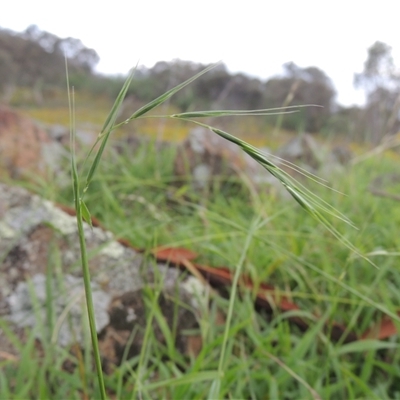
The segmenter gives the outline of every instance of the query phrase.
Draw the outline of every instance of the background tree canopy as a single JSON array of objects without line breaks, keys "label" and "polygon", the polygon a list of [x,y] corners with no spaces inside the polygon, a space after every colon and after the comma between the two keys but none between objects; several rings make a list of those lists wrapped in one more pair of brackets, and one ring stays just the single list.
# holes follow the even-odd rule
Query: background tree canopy
[{"label": "background tree canopy", "polygon": [[[173,97],[170,104],[182,111],[205,109],[249,109],[272,108],[291,105],[315,104],[321,107],[302,107],[301,112],[284,116],[280,122],[282,128],[317,133],[345,134],[354,139],[367,137],[378,142],[385,134],[396,133],[400,128],[400,75],[394,64],[390,46],[381,42],[377,42],[369,48],[363,71],[354,75],[354,85],[364,89],[366,94],[366,107],[339,107],[335,101],[336,92],[331,80],[324,71],[315,66],[301,67],[292,62],[284,64],[282,74],[265,81],[240,73],[231,74],[223,63]],[[40,30],[37,26],[32,25],[21,34],[0,28],[0,92],[5,102],[11,102],[16,87],[30,87],[36,102],[41,103],[45,88],[55,87],[65,90],[65,57],[67,57],[71,84],[78,90],[115,98],[125,77],[113,77],[96,74],[93,70],[100,59],[95,50],[85,47],[78,38],[60,38],[51,33]],[[148,102],[207,66],[189,61],[174,60],[170,62],[160,61],[151,68],[138,67],[128,94],[138,103]],[[270,125],[276,123],[276,119],[269,118]]]}]

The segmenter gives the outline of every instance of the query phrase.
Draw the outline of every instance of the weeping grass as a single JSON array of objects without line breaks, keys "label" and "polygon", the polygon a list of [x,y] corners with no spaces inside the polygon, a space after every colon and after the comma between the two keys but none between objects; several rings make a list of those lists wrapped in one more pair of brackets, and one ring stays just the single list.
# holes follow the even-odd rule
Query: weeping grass
[{"label": "weeping grass", "polygon": [[[223,334],[218,336],[218,341],[209,348],[215,359],[209,361],[210,369],[206,371],[194,370],[183,375],[176,369],[165,366],[163,379],[158,382],[147,383],[149,371],[145,368],[152,358],[146,347],[141,354],[135,368],[129,367],[135,389],[132,396],[149,397],[159,388],[176,387],[182,396],[193,396],[194,392],[189,386],[196,384],[200,388],[195,397],[219,398],[243,394],[243,388],[237,387],[236,392],[232,392],[228,387],[245,371],[239,370],[240,364],[232,366],[233,347],[245,348],[244,343],[237,342],[234,332],[246,331],[257,346],[263,344],[261,339],[245,329],[245,323],[249,322],[245,316],[242,323],[234,322],[233,310],[237,306],[237,284],[250,252],[254,252],[254,242],[270,244],[260,232],[266,222],[255,216],[249,225],[236,224],[236,241],[243,239],[243,245],[234,264],[235,268],[233,284],[229,300],[225,306],[227,310],[226,322]],[[125,121],[117,123],[118,114],[134,74],[134,70],[130,73],[106,119],[95,143],[86,158],[84,169],[88,171],[85,178],[78,170],[75,155],[75,118],[73,90],[69,91],[71,118],[71,164],[74,200],[76,210],[88,315],[100,397],[105,400],[106,394],[95,325],[88,264],[83,227],[84,220],[90,223],[90,211],[85,199],[90,193],[91,186],[97,180],[96,175],[112,132],[120,126],[131,123],[140,118],[146,118],[148,113],[163,103],[180,90],[209,71],[214,66],[210,66],[203,71],[175,87],[136,111]],[[215,127],[202,123],[198,119],[210,117],[229,116],[269,115],[277,113],[291,113],[296,111],[291,106],[278,109],[239,111],[226,110],[193,112],[150,117],[184,120],[207,128],[225,139],[234,143],[259,163],[281,183],[301,208],[358,257],[376,265],[346,237],[341,234],[335,223],[330,222],[329,218],[334,217],[354,228],[354,224],[335,208],[287,174],[273,162],[273,158],[261,152],[253,146]],[[292,271],[291,279],[300,280],[300,276],[310,270],[323,278],[327,285],[334,284],[354,295],[359,303],[368,304],[398,320],[397,315],[391,309],[348,285],[342,282],[343,276],[335,277],[299,257],[295,257],[285,249],[274,244],[275,250],[288,259],[296,260],[298,271]],[[271,369],[274,373],[270,377],[270,382],[277,381],[276,385],[271,383],[269,391],[270,396],[280,395],[279,387],[288,379],[282,377],[282,369],[300,384],[297,394],[319,398],[315,387],[322,388],[323,384],[320,378],[310,386],[306,373],[301,376],[292,369],[294,359],[286,356],[286,362],[272,354],[273,350],[269,342],[264,353],[274,366],[279,366],[281,370]],[[316,335],[321,335],[322,322],[328,318],[329,311],[325,317],[303,336],[297,349],[297,356],[300,360],[312,347]],[[337,359],[343,355],[353,352],[395,348],[396,346],[383,347],[377,342],[344,348],[336,353],[330,349]],[[357,378],[352,372],[339,364],[335,364],[338,376]],[[249,387],[249,396],[256,399],[262,389],[259,384]],[[232,237],[223,232],[223,225],[220,234],[220,242],[227,240],[228,244]],[[156,318],[154,306],[145,333],[149,335],[152,319]],[[230,224],[229,218],[218,217],[216,223]],[[204,210],[210,220],[216,217]],[[206,354],[202,352],[198,358],[206,358]],[[308,176],[313,180],[319,182],[315,176]],[[217,356],[214,350],[220,346]],[[371,394],[371,392],[365,388],[365,393]],[[248,377],[241,377],[247,382]],[[122,391],[119,383],[118,392]],[[117,194],[110,192],[111,197]],[[340,296],[335,299],[340,302]],[[298,171],[306,175],[305,171]]]}]

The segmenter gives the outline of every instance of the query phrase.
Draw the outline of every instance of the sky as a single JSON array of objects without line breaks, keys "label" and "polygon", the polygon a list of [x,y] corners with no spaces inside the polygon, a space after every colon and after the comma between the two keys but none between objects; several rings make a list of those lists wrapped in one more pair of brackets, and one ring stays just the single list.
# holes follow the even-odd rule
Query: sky
[{"label": "sky", "polygon": [[33,24],[60,37],[74,37],[80,39],[85,46],[95,49],[100,58],[96,71],[108,74],[126,74],[132,66],[139,65],[153,66],[157,61],[179,59],[203,63],[224,62],[230,72],[242,72],[264,80],[282,72],[282,64],[292,61],[301,67],[315,66],[323,70],[332,80],[338,95],[336,100],[343,105],[361,104],[364,98],[362,90],[356,91],[353,86],[354,73],[362,71],[369,47],[377,40],[390,44],[396,64],[400,66],[400,34],[399,27],[400,2],[396,0],[365,1],[353,0],[319,1],[313,0],[245,0],[203,0],[199,1],[163,0],[114,0],[110,1],[70,0],[63,2],[52,0],[13,0],[1,5],[0,27],[21,31]]}]

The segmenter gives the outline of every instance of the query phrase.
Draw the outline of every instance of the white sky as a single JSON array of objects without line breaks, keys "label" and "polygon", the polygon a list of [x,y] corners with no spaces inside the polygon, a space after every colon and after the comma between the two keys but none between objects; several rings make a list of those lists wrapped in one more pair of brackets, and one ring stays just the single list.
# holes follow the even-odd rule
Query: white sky
[{"label": "white sky", "polygon": [[231,72],[242,72],[264,79],[281,72],[281,65],[291,60],[301,67],[318,66],[332,79],[337,90],[339,103],[347,105],[362,102],[363,92],[353,90],[353,73],[362,71],[368,48],[378,39],[392,46],[395,62],[400,60],[400,33],[399,26],[400,4],[398,0],[363,1],[355,0],[338,1],[308,0],[229,0],[207,0],[195,1],[167,0],[113,1],[73,0],[64,1],[50,0],[4,0],[0,12],[0,27],[21,31],[31,24],[62,37],[70,36],[81,39],[85,46],[95,48],[101,59],[96,70],[106,73],[125,73],[138,62],[151,67],[157,61],[177,58],[205,63],[222,60]]}]

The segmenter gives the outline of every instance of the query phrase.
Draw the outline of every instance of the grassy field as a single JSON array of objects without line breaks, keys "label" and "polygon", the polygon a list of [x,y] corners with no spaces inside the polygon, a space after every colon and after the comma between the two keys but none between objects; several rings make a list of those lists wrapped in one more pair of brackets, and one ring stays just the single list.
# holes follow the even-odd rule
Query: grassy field
[{"label": "grassy field", "polygon": [[[400,356],[398,335],[383,341],[373,340],[350,343],[332,342],[324,326],[325,322],[335,320],[360,335],[386,312],[396,312],[400,304],[399,237],[400,211],[398,201],[374,196],[368,190],[369,182],[378,175],[398,171],[400,160],[396,153],[379,154],[333,175],[328,183],[345,196],[312,183],[310,189],[350,218],[359,229],[354,229],[334,219],[330,222],[364,254],[380,251],[380,255],[370,256],[378,269],[353,254],[292,200],[284,200],[273,193],[264,192],[254,193],[240,180],[230,189],[223,189],[215,181],[214,190],[203,196],[190,191],[190,180],[179,191],[173,184],[172,165],[175,148],[167,148],[160,154],[150,145],[138,149],[134,157],[130,154],[116,156],[109,153],[103,162],[85,201],[91,211],[108,229],[139,247],[150,248],[160,245],[187,247],[200,254],[199,262],[214,266],[227,266],[233,270],[240,264],[244,272],[251,276],[256,285],[266,282],[278,287],[303,310],[284,313],[277,310],[270,316],[254,311],[254,294],[251,290],[235,300],[233,316],[227,340],[219,398],[321,399],[400,398]],[[105,378],[107,393],[112,398],[141,398],[202,399],[209,396],[211,383],[217,375],[223,338],[223,328],[204,320],[200,322],[203,346],[198,358],[188,359],[177,352],[173,354],[154,340],[151,335],[140,359],[128,360]],[[71,373],[64,370],[65,350],[45,344],[44,351],[37,350],[32,336],[25,345],[18,344],[21,355],[18,361],[2,361],[0,373],[0,398],[82,398],[83,384],[78,369]],[[55,183],[36,189],[53,200],[71,205],[72,193],[70,189],[59,189]],[[96,398],[96,381],[90,359],[84,361],[89,398]],[[311,328],[304,333],[288,321],[294,314],[310,321]],[[213,301],[226,313],[229,306],[229,300],[218,297]]]},{"label": "grassy field", "polygon": [[[258,147],[266,146],[273,149],[279,146],[293,136],[294,132],[279,129],[279,136],[274,135],[275,127],[267,117],[262,118],[258,116],[248,116],[244,117],[232,117],[219,120],[218,126]],[[186,138],[189,131],[193,125],[177,119],[166,122],[164,120],[149,118],[136,120],[134,125],[123,126],[113,133],[113,137],[122,137],[130,134],[143,135],[148,138],[170,142],[179,142]],[[42,104],[37,104],[32,101],[28,101],[21,96],[15,100],[12,105],[28,116],[46,125],[60,124],[67,127],[69,123],[69,110],[65,92],[57,91],[52,97],[46,96]],[[101,129],[104,119],[112,105],[112,99],[106,96],[96,96],[79,90],[76,94],[76,115],[77,127],[97,131]],[[177,108],[169,104],[162,106],[162,113],[171,114],[180,112]],[[127,109],[118,119],[128,118]],[[139,107],[145,104],[135,102],[134,107]],[[154,110],[150,114],[160,114],[159,110]]]},{"label": "grassy field", "polygon": [[[198,262],[216,267],[225,266],[235,272],[240,271],[251,277],[255,287],[239,294],[234,286],[229,299],[216,295],[213,299],[211,309],[198,321],[203,344],[197,357],[186,357],[173,348],[161,345],[151,332],[151,323],[144,327],[146,340],[139,356],[125,361],[104,378],[107,395],[111,398],[169,399],[238,398],[265,399],[385,399],[400,398],[400,356],[398,335],[382,340],[370,339],[346,343],[343,337],[336,341],[331,340],[332,321],[342,324],[359,337],[384,316],[391,316],[399,328],[400,317],[396,317],[400,303],[399,285],[400,209],[398,201],[373,195],[369,190],[370,181],[381,175],[398,172],[400,162],[399,153],[382,152],[330,174],[328,182],[333,191],[310,181],[303,183],[315,194],[349,218],[357,229],[336,218],[329,219],[331,231],[312,216],[312,204],[289,182],[288,186],[297,199],[285,199],[273,190],[255,190],[244,181],[229,177],[232,184],[227,186],[216,179],[208,192],[196,193],[191,188],[190,177],[177,188],[173,174],[174,145],[159,151],[151,143],[119,155],[112,151],[110,141],[101,162],[94,156],[96,172],[84,200],[92,214],[118,237],[128,239],[134,246],[149,250],[159,245],[185,247],[199,254]],[[0,326],[19,351],[19,357],[0,360],[0,399],[36,398],[105,398],[97,382],[89,336],[82,360],[76,359],[65,350],[49,343],[38,345],[30,332],[23,344],[1,319]],[[301,309],[287,312],[276,309],[271,313],[255,311],[254,304],[256,289],[263,283],[272,284]],[[73,206],[73,188],[61,188],[55,180],[29,184],[31,188],[50,200]],[[154,131],[160,119],[142,119],[143,114],[167,100],[167,96],[135,112],[132,131],[147,134]],[[157,137],[176,130],[178,140],[184,136],[184,118],[178,117],[158,126]],[[262,127],[252,117],[261,118],[258,114],[244,117],[242,124],[233,123],[248,139]],[[99,108],[78,108],[75,115],[96,126],[100,123]],[[110,113],[103,138],[114,128],[117,109]],[[218,308],[225,317],[225,326],[212,323],[213,313]],[[299,316],[308,322],[310,328],[303,331],[290,321]],[[30,108],[25,111],[46,121],[47,112]],[[83,192],[78,190],[75,203],[82,213],[80,197]],[[66,368],[66,359],[78,364],[79,368]],[[59,108],[57,118],[61,120],[65,109]],[[276,146],[278,138],[264,137]],[[400,189],[393,186],[386,189],[398,194]],[[148,289],[149,297],[154,300],[155,292]],[[156,316],[156,309],[150,309],[149,315]],[[342,237],[331,235],[335,229]],[[254,153],[248,145],[241,147]],[[278,170],[267,166],[272,173]]]}]

